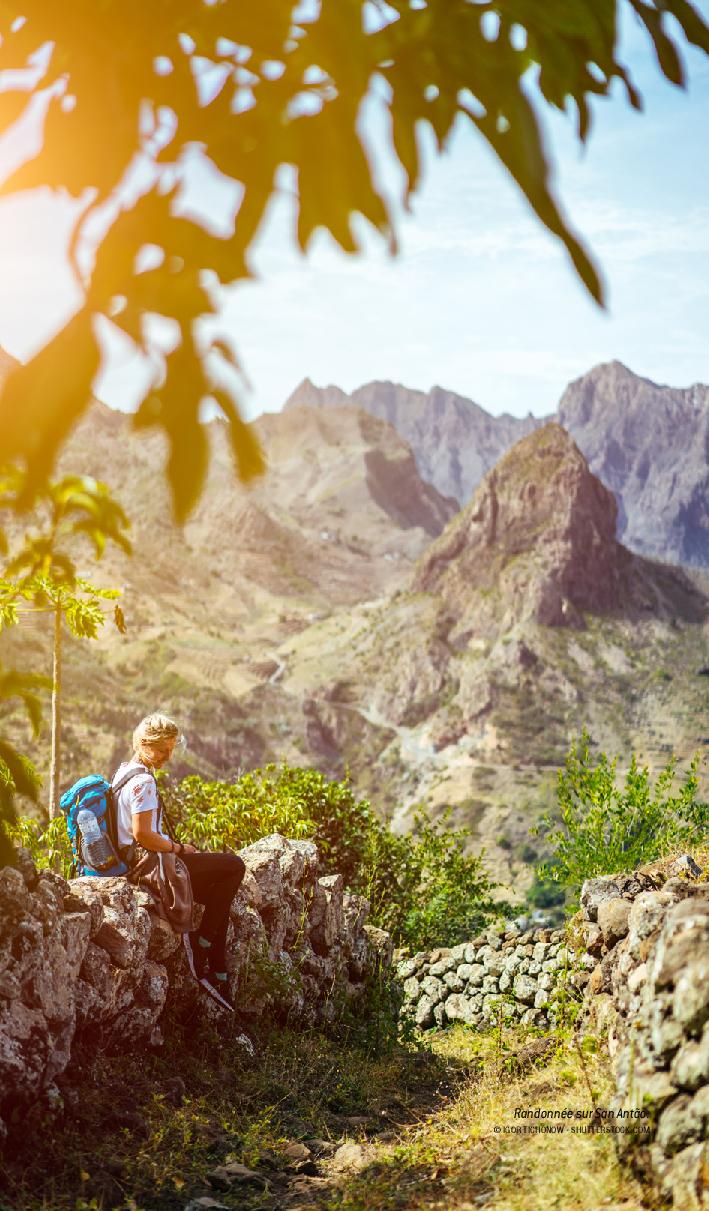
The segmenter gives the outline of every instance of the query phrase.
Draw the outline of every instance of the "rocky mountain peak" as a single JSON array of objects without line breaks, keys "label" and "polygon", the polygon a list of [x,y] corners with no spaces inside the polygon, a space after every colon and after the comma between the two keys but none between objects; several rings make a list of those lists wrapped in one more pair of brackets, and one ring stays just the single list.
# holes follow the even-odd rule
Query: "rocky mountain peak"
[{"label": "rocky mountain peak", "polygon": [[284,404],[283,411],[297,406],[318,407],[325,407],[351,403],[350,397],[339,387],[332,385],[322,388],[315,385],[310,378],[306,376],[290,395]]},{"label": "rocky mountain peak", "polygon": [[450,524],[419,560],[413,578],[413,588],[440,596],[454,615],[477,630],[507,629],[516,622],[529,620],[551,626],[582,625],[582,612],[605,613],[620,605],[621,572],[630,557],[615,539],[617,509],[615,498],[592,473],[571,436],[554,421],[519,441],[484,478],[471,502]]},{"label": "rocky mountain peak", "polygon": [[614,492],[620,505],[618,535],[632,550],[677,563],[705,565],[709,562],[709,474],[706,467],[709,453],[709,386],[695,385],[688,388],[665,387],[637,375],[617,361],[600,365],[570,384],[560,401],[558,418],[583,451],[593,472]]}]

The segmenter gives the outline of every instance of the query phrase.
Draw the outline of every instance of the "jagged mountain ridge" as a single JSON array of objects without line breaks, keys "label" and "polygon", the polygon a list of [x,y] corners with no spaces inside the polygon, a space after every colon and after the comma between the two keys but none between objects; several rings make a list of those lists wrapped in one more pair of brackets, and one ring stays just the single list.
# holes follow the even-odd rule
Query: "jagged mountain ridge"
[{"label": "jagged mountain ridge", "polygon": [[467,501],[484,474],[492,467],[512,444],[544,423],[544,419],[533,417],[519,418],[508,415],[492,416],[471,400],[438,386],[427,392],[410,389],[391,382],[371,382],[357,389],[349,395],[334,386],[319,389],[307,378],[296,388],[284,405],[284,411],[303,404],[313,407],[340,407],[353,403],[393,425],[413,449],[422,476],[437,487],[443,495],[453,497],[459,506]]},{"label": "jagged mountain ridge", "polygon": [[464,505],[484,475],[517,440],[554,418],[573,436],[593,471],[614,493],[618,502],[618,536],[632,550],[674,563],[709,567],[709,387],[700,384],[684,389],[659,386],[633,372],[616,360],[596,367],[567,386],[557,411],[546,418],[493,416],[472,401],[436,386],[426,393],[390,383],[369,383],[348,395],[335,387],[319,389],[306,379],[290,396],[285,408],[304,400],[321,407],[341,406],[351,399],[376,415],[385,416],[410,442],[423,477]]}]

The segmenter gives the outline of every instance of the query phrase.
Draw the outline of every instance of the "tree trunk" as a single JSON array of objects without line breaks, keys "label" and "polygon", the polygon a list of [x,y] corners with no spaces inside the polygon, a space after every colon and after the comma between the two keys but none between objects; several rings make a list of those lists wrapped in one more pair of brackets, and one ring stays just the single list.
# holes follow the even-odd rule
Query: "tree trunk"
[{"label": "tree trunk", "polygon": [[52,722],[49,800],[49,816],[52,820],[59,814],[60,752],[61,703],[61,634],[62,614],[61,609],[58,605],[55,610],[54,623],[53,668],[52,693]]}]

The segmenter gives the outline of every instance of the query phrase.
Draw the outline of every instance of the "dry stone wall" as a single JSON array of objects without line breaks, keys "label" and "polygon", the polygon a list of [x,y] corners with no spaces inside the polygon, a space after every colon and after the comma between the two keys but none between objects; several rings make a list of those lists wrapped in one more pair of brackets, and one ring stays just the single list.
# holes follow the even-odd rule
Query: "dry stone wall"
[{"label": "dry stone wall", "polygon": [[502,1012],[507,1020],[543,1027],[553,1024],[555,992],[560,986],[580,993],[589,977],[588,970],[596,964],[592,957],[584,954],[575,964],[571,952],[565,944],[563,930],[536,929],[524,932],[510,925],[493,927],[469,943],[405,958],[398,962],[396,972],[403,985],[404,1010],[420,1028],[439,1027],[458,1021],[484,1028]]},{"label": "dry stone wall", "polygon": [[612,1108],[624,1116],[640,1111],[647,1112],[650,1135],[619,1135],[619,1142],[628,1160],[679,1211],[693,1211],[709,1203],[709,1149],[706,1141],[709,1122],[709,883],[694,881],[701,873],[687,856],[675,863],[675,877],[648,873],[604,877],[586,881],[582,890],[582,937],[597,964],[588,982],[585,997],[585,1029],[606,1035],[617,1090]]},{"label": "dry stone wall", "polygon": [[403,1011],[421,1030],[461,1021],[479,1029],[498,1021],[500,1012],[509,1020],[544,1028],[553,1027],[568,997],[581,1002],[578,1029],[606,1040],[616,1090],[609,1108],[618,1120],[641,1118],[650,1131],[619,1133],[616,1138],[624,1160],[655,1188],[663,1205],[692,1211],[709,1205],[709,885],[692,859],[685,855],[665,870],[659,869],[589,879],[582,888],[580,913],[567,931],[538,929],[524,933],[495,926],[469,943],[412,956],[397,955],[396,973],[403,986]]},{"label": "dry stone wall", "polygon": [[[30,1100],[59,1098],[61,1082],[71,1079],[72,1061],[80,1054],[85,1059],[94,1049],[159,1044],[166,1009],[222,1014],[191,977],[179,937],[150,911],[152,899],[122,879],[79,878],[68,882],[52,872],[38,873],[26,852],[19,853],[18,868],[0,869],[0,1134]],[[389,935],[367,925],[368,901],[345,890],[341,875],[321,875],[316,845],[272,834],[241,851],[247,872],[232,909],[228,940],[229,987],[243,1022],[265,1013],[313,1024],[333,1016],[340,1004],[362,997],[368,972],[377,963],[391,961]]]}]

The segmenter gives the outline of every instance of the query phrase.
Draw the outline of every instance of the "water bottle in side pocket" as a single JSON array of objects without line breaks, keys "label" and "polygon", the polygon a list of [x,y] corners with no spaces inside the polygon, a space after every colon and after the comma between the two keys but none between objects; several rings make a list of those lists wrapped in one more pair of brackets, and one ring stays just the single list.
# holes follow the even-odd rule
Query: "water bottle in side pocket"
[{"label": "water bottle in side pocket", "polygon": [[101,829],[95,814],[90,809],[84,809],[78,813],[76,820],[81,836],[81,854],[84,865],[98,871],[107,870],[116,865],[118,860],[108,836]]}]

